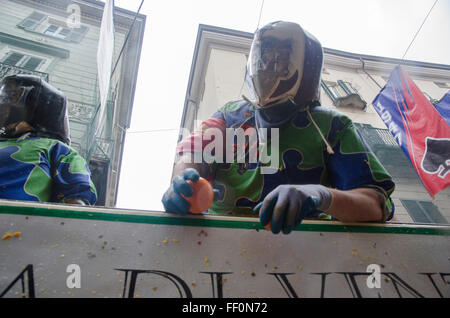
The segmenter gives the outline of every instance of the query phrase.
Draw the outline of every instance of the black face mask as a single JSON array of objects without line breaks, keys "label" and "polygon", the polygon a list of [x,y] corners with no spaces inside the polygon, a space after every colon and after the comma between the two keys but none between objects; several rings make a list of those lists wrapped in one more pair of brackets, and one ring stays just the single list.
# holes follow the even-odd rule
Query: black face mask
[{"label": "black face mask", "polygon": [[24,120],[24,109],[20,107],[11,107],[10,109],[9,120],[7,120],[11,123],[14,123],[19,122]]},{"label": "black face mask", "polygon": [[6,108],[2,110],[2,115],[7,117],[2,118],[1,122],[0,133],[0,137],[7,138],[12,138],[16,137],[15,134],[15,126],[20,122],[24,121],[25,116],[24,113],[24,108],[19,106],[20,107],[14,106],[8,106],[2,105],[1,107]]}]

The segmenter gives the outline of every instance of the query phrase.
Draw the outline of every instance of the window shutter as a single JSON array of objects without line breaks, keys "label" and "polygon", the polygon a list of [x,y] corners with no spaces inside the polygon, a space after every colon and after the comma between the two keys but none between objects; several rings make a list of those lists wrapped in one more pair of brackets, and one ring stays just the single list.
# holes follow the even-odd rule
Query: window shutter
[{"label": "window shutter", "polygon": [[41,13],[35,11],[17,25],[18,27],[23,28],[29,30],[34,30],[47,16]]},{"label": "window shutter", "polygon": [[402,204],[415,222],[420,223],[449,223],[440,213],[438,209],[432,202],[426,201],[421,201],[401,199],[400,200]]},{"label": "window shutter", "polygon": [[440,212],[438,208],[431,202],[425,201],[419,201],[420,204],[424,210],[428,212],[429,215],[434,222],[435,223],[449,223],[445,218]]},{"label": "window shutter", "polygon": [[344,91],[347,95],[350,95],[355,93],[348,87],[347,83],[343,82],[342,80],[338,80],[337,82],[339,85]]},{"label": "window shutter", "polygon": [[70,35],[67,39],[70,41],[78,43],[82,40],[88,29],[86,26],[81,26],[80,28],[76,28],[72,29],[72,31]]},{"label": "window shutter", "polygon": [[334,103],[336,99],[336,98],[335,94],[334,94],[323,80],[321,80],[321,86],[325,91],[332,101]]},{"label": "window shutter", "polygon": [[421,207],[418,202],[419,201],[411,200],[405,200],[401,199],[402,204],[405,208],[413,220],[418,223],[433,223],[432,221]]}]

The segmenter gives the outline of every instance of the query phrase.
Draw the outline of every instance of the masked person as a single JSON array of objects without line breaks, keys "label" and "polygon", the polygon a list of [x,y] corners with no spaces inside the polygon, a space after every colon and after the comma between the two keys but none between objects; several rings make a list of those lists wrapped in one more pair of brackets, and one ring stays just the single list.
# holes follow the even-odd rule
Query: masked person
[{"label": "masked person", "polygon": [[[319,42],[297,24],[279,21],[266,25],[255,33],[248,59],[246,81],[251,96],[243,100],[230,102],[221,108],[197,130],[178,144],[172,182],[162,199],[166,211],[185,215],[189,209],[189,205],[180,194],[188,197],[192,195],[192,190],[186,180],[196,180],[200,175],[208,179],[219,192],[218,198],[209,210],[210,214],[230,214],[236,216],[248,216],[260,211],[260,220],[263,227],[270,222],[272,233],[289,233],[306,218],[321,218],[352,222],[374,221],[385,222],[393,217],[394,208],[390,196],[395,187],[392,179],[358,134],[351,120],[343,114],[320,105],[320,81],[323,62],[323,51]],[[237,128],[258,133],[257,149],[268,148],[272,141],[270,131],[278,130],[279,154],[279,166],[271,173],[261,173],[267,165],[260,159],[256,162],[239,162],[238,149],[244,146],[247,155],[254,145],[250,142],[234,144],[235,155],[233,162],[217,163],[196,162],[192,160],[196,153],[203,150],[212,141],[204,137],[208,130],[213,128],[227,134],[227,128]]]},{"label": "masked person", "polygon": [[95,204],[97,196],[95,187],[90,177],[90,172],[85,160],[70,146],[69,127],[65,95],[38,77],[31,75],[14,75],[5,77],[0,83],[0,198],[4,199],[89,205]]}]

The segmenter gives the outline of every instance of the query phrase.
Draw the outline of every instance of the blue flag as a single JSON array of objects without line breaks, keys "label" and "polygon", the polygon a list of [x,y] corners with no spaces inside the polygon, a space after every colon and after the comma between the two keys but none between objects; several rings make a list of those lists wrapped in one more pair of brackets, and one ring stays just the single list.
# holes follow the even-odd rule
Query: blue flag
[{"label": "blue flag", "polygon": [[[410,160],[428,192],[433,197],[450,185],[450,127],[444,119],[450,118],[436,109],[424,95],[413,81],[398,65],[392,72],[388,82],[373,101],[373,106],[405,154]],[[448,115],[448,99],[443,98],[439,104],[440,109],[446,110]]]},{"label": "blue flag", "polygon": [[450,124],[450,89],[441,99],[435,106],[436,109],[440,114],[446,121],[449,126]]}]

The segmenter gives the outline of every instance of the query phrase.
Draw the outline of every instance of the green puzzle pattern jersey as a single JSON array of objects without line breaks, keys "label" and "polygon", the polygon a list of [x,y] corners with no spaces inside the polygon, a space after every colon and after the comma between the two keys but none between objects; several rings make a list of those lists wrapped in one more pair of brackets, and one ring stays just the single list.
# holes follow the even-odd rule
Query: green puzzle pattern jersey
[{"label": "green puzzle pattern jersey", "polygon": [[45,202],[64,202],[69,198],[83,198],[92,205],[97,199],[96,189],[90,177],[90,172],[85,160],[72,148],[57,140],[53,139],[34,137],[29,137],[22,139],[0,139],[0,198],[6,199]]},{"label": "green puzzle pattern jersey", "polygon": [[[214,187],[220,191],[219,199],[214,203],[209,212],[213,214],[254,215],[252,210],[265,196],[279,185],[286,184],[321,184],[325,186],[342,190],[347,190],[359,187],[372,187],[384,194],[387,199],[387,204],[389,219],[393,216],[393,204],[389,197],[394,190],[394,184],[391,177],[378,160],[358,133],[350,119],[346,116],[338,112],[322,106],[318,106],[307,110],[299,110],[292,120],[283,126],[279,131],[279,157],[278,170],[272,174],[261,174],[261,168],[271,164],[252,163],[244,164],[235,162],[231,163],[216,163],[212,169],[213,173],[210,177]],[[201,125],[203,133],[207,128],[217,128],[223,131],[229,127],[245,129],[255,128],[255,108],[245,101],[229,102]],[[178,147],[178,153],[189,152],[195,152],[192,145],[199,137],[197,131],[181,142]],[[327,152],[326,145],[311,120],[308,111],[335,152],[331,155]],[[317,211],[311,217],[318,217],[323,212]],[[269,137],[267,149],[271,146]],[[208,144],[203,141],[203,149]]]}]

